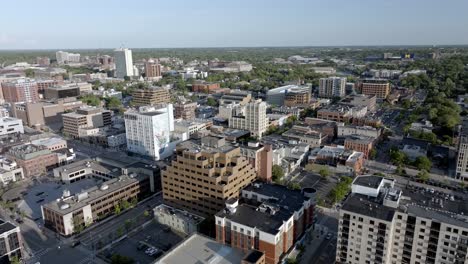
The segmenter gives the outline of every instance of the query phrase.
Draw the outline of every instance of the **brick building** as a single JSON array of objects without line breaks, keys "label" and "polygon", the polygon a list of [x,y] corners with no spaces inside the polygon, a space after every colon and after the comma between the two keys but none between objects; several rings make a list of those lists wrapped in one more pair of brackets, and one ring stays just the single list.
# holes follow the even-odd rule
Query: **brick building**
[{"label": "brick building", "polygon": [[357,88],[358,91],[365,95],[374,95],[379,99],[385,99],[390,93],[390,84],[388,80],[372,79],[366,79],[358,83]]},{"label": "brick building", "polygon": [[348,149],[356,151],[361,152],[363,153],[365,158],[368,159],[369,157],[370,151],[372,150],[374,142],[375,139],[370,137],[361,136],[353,135],[354,136],[350,136],[346,137],[344,143],[345,149]]},{"label": "brick building", "polygon": [[195,102],[182,102],[174,104],[174,118],[179,119],[179,118],[186,119],[194,119],[196,115],[195,114],[196,109],[197,107],[197,103]]},{"label": "brick building", "polygon": [[18,166],[23,168],[25,177],[40,176],[47,172],[47,170],[51,168],[56,166],[59,162],[57,153],[50,151],[47,147],[43,146],[38,146],[30,144],[16,146],[11,148],[7,154],[10,158],[17,162]]},{"label": "brick building", "polygon": [[211,92],[213,92],[221,88],[219,83],[215,83],[202,81],[199,81],[192,84],[192,92],[213,93]]},{"label": "brick building", "polygon": [[165,103],[170,103],[170,98],[171,98],[169,89],[161,87],[150,87],[152,88],[145,89],[141,89],[135,90],[132,94],[132,104],[135,106],[144,106],[160,104]]},{"label": "brick building", "polygon": [[315,204],[315,190],[310,188],[302,192],[297,190],[288,189],[285,186],[255,183],[242,190],[241,198],[246,202],[239,204],[239,200],[231,199],[226,202],[226,208],[215,215],[216,233],[216,241],[245,251],[250,250],[257,250],[265,254],[265,263],[270,264],[278,264],[285,255],[294,245],[302,234],[313,224],[313,220]]},{"label": "brick building", "polygon": [[3,97],[6,102],[14,103],[17,102],[35,102],[39,100],[38,86],[35,80],[25,78],[23,79],[19,79],[15,81],[11,82],[3,82],[1,85],[3,93]]}]

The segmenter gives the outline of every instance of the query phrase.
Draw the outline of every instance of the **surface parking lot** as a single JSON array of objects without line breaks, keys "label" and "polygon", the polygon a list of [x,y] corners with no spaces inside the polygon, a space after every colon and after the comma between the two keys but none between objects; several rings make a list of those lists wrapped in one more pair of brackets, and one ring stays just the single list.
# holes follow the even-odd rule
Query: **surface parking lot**
[{"label": "surface parking lot", "polygon": [[[156,259],[154,256],[150,256],[145,253],[146,248],[150,247],[154,247],[165,252],[183,240],[183,236],[175,233],[165,226],[153,221],[142,229],[119,242],[110,249],[103,252],[103,258],[109,258],[114,254],[118,254],[132,258],[137,263],[143,264],[152,262]],[[145,245],[145,247],[138,249],[140,243]]]}]

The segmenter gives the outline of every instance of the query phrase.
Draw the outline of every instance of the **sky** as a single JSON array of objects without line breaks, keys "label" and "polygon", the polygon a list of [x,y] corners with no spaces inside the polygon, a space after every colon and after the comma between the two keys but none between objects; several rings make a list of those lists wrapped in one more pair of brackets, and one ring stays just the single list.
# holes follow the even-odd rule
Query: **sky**
[{"label": "sky", "polygon": [[133,48],[224,47],[293,46],[403,45],[459,45],[468,44],[468,0],[262,0],[80,0],[76,1],[54,0],[0,0],[0,49],[74,49],[126,47]]}]

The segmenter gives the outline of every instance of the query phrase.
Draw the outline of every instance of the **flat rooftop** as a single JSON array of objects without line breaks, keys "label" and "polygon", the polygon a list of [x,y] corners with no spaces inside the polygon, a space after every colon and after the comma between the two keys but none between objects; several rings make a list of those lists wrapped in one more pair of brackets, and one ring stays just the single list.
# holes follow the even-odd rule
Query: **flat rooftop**
[{"label": "flat rooftop", "polygon": [[360,176],[355,179],[353,183],[353,184],[362,186],[366,187],[375,188],[379,187],[383,179],[381,176],[371,175],[367,175],[369,176]]},{"label": "flat rooftop", "polygon": [[178,263],[189,264],[240,264],[245,254],[241,250],[235,249],[217,242],[210,238],[195,233],[183,241],[178,245],[155,262],[157,264],[174,264]]},{"label": "flat rooftop", "polygon": [[16,228],[17,227],[9,222],[7,222],[2,219],[0,219],[0,234],[2,234],[6,232],[10,231]]},{"label": "flat rooftop", "polygon": [[235,222],[252,228],[256,228],[262,231],[267,233],[276,235],[279,229],[283,224],[284,221],[286,221],[292,217],[290,213],[280,209],[280,210],[273,214],[268,210],[264,212],[260,211],[257,206],[254,206],[246,204],[239,204],[235,212],[234,213],[226,212],[226,210],[223,210],[217,213],[216,216],[228,219],[233,222]]}]

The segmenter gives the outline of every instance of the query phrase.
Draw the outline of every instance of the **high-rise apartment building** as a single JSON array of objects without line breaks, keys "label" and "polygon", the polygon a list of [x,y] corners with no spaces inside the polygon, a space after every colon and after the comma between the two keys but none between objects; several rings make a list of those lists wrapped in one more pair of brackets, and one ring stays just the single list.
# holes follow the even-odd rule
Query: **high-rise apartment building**
[{"label": "high-rise apartment building", "polygon": [[35,102],[39,100],[38,86],[35,80],[30,79],[26,78],[22,78],[15,81],[9,82],[3,82],[1,85],[3,92],[3,96],[5,101],[10,103],[19,102]]},{"label": "high-rise apartment building", "polygon": [[171,97],[169,89],[162,87],[151,87],[147,89],[141,89],[135,90],[132,94],[132,104],[135,106],[146,106],[159,104],[166,103],[170,103],[170,101]]},{"label": "high-rise apartment building", "polygon": [[330,77],[326,78],[320,78],[319,83],[319,97],[329,98],[336,97],[344,97],[345,95],[346,78],[342,77]]},{"label": "high-rise apartment building", "polygon": [[390,84],[388,80],[374,79],[367,79],[360,82],[359,82],[357,86],[357,90],[363,94],[368,95],[373,95],[377,96],[378,99],[385,99],[390,93]]},{"label": "high-rise apartment building", "polygon": [[133,66],[132,51],[129,49],[124,48],[120,48],[115,50],[114,53],[115,60],[116,72],[115,76],[118,78],[123,78],[126,76],[133,76]]},{"label": "high-rise apartment building", "polygon": [[229,127],[239,129],[250,131],[251,135],[255,137],[261,138],[266,131],[268,126],[268,119],[266,113],[267,106],[266,103],[260,100],[259,100],[248,103],[244,107],[244,116],[234,116],[229,119]]},{"label": "high-rise apartment building", "polygon": [[149,80],[155,80],[162,77],[161,69],[161,65],[159,63],[152,59],[149,59],[145,64],[145,78]]},{"label": "high-rise apartment building", "polygon": [[231,198],[235,199],[239,198],[240,191],[256,179],[256,173],[254,169],[246,158],[241,156],[239,147],[226,144],[225,139],[211,136],[207,136],[198,141],[193,140],[180,143],[176,149],[176,159],[162,173],[163,198],[168,205],[203,216],[209,216],[215,214],[224,207],[226,200]]},{"label": "high-rise apartment building", "polygon": [[339,213],[339,223],[336,259],[337,263],[349,263],[353,264],[370,263],[396,264],[401,263],[434,263],[441,264],[466,263],[468,254],[468,227],[466,217],[468,213],[466,203],[451,192],[439,190],[435,192],[432,187],[400,183],[393,179],[376,176],[358,176],[352,183],[352,192],[344,202]]},{"label": "high-rise apartment building", "polygon": [[172,104],[163,104],[161,105],[140,107],[138,110],[132,109],[126,111],[124,115],[127,141],[127,150],[131,152],[150,157],[157,160],[173,153],[168,147],[170,142],[170,134],[174,129],[173,106]]},{"label": "high-rise apartment building", "polygon": [[75,53],[71,53],[62,51],[57,51],[56,54],[56,58],[57,62],[59,65],[71,63],[76,63],[80,62],[80,54]]},{"label": "high-rise apartment building", "polygon": [[110,126],[112,121],[111,120],[112,115],[111,111],[93,107],[81,107],[74,112],[68,113],[62,115],[63,121],[63,133],[73,138],[81,138],[89,136],[94,133],[96,128],[100,128]]},{"label": "high-rise apartment building", "polygon": [[174,118],[179,119],[179,118],[188,120],[190,119],[194,119],[196,115],[195,114],[196,109],[197,107],[197,103],[195,102],[179,102],[181,103],[177,103],[174,105],[175,115],[174,113]]}]

